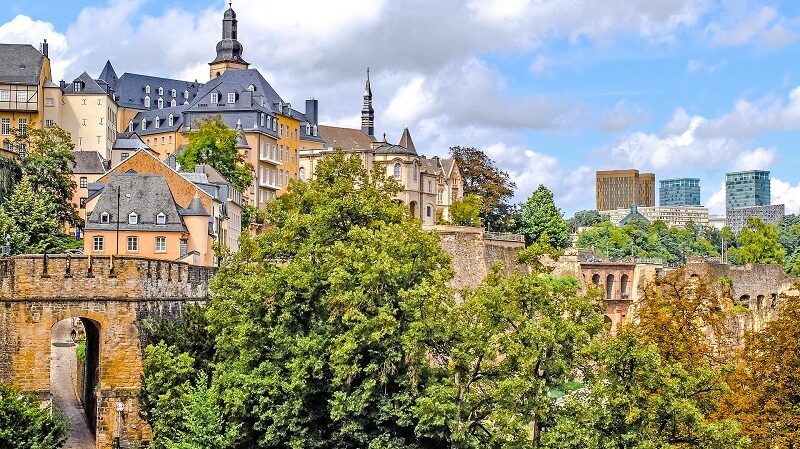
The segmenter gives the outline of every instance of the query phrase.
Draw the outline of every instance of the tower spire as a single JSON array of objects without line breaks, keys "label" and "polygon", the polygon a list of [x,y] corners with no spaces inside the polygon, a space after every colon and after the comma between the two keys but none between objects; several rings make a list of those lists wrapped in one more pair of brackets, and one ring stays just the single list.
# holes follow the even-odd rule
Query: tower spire
[{"label": "tower spire", "polygon": [[221,75],[226,69],[245,69],[250,65],[242,58],[243,47],[238,40],[238,22],[236,14],[232,7],[232,1],[229,1],[229,8],[225,11],[222,22],[222,38],[218,43],[216,47],[216,58],[210,63],[211,69],[211,78]]},{"label": "tower spire", "polygon": [[370,136],[374,136],[374,111],[372,103],[372,95],[370,83],[370,68],[367,66],[367,74],[365,88],[363,98],[363,105],[361,113],[361,129]]}]

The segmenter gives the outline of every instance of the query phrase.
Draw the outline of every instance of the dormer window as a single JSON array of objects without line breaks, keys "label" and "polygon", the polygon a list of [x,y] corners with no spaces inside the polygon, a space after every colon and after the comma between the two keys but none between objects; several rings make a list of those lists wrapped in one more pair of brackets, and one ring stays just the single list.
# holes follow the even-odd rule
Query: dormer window
[{"label": "dormer window", "polygon": [[173,98],[170,102],[170,107],[175,107],[176,105],[177,104],[175,99]]},{"label": "dormer window", "polygon": [[311,135],[311,126],[310,124],[306,124],[306,135]]},{"label": "dormer window", "polygon": [[74,92],[81,92],[82,88],[82,84],[80,81],[76,81],[73,85],[74,88]]},{"label": "dormer window", "polygon": [[215,104],[217,104],[219,101],[219,94],[215,92],[212,92],[210,98],[210,103]]},{"label": "dormer window", "polygon": [[256,88],[253,84],[250,84],[247,89],[248,91],[253,92],[257,89]]},{"label": "dormer window", "polygon": [[163,95],[164,92],[163,87],[158,87],[158,95]]},{"label": "dormer window", "polygon": [[146,119],[147,118],[143,118],[141,124],[141,129],[142,131],[146,131],[147,130]]},{"label": "dormer window", "polygon": [[154,120],[154,125],[155,129],[159,129],[160,127],[160,117],[156,116]]},{"label": "dormer window", "polygon": [[230,93],[228,93],[228,101],[226,101],[230,104],[232,104],[236,102],[236,94],[232,92]]},{"label": "dormer window", "polygon": [[186,89],[183,93],[183,97],[184,99],[188,99],[189,97],[189,91],[187,90]]},{"label": "dormer window", "polygon": [[151,107],[150,106],[150,98],[149,96],[145,96],[144,99],[144,106],[147,108]]},{"label": "dormer window", "polygon": [[128,132],[133,132],[134,130],[134,124],[133,120],[130,120],[129,123]]},{"label": "dormer window", "polygon": [[106,212],[102,212],[100,216],[100,223],[102,224],[106,224],[110,223],[110,217],[109,213]]},{"label": "dormer window", "polygon": [[164,107],[164,103],[162,98],[159,97],[157,100],[157,107],[158,109],[162,109]]},{"label": "dormer window", "polygon": [[315,125],[313,127],[313,136],[315,136],[315,138],[318,134],[318,127],[319,126]]},{"label": "dormer window", "polygon": [[188,101],[184,101],[183,105],[188,105]]},{"label": "dormer window", "polygon": [[168,126],[172,127],[174,124],[174,118],[173,114],[169,114],[168,119]]},{"label": "dormer window", "polygon": [[177,96],[177,92],[176,89],[171,89],[171,93],[170,91],[172,97],[176,97]]},{"label": "dormer window", "polygon": [[159,213],[156,218],[156,224],[159,225],[165,225],[166,223],[166,215],[163,213]]},{"label": "dormer window", "polygon": [[145,85],[144,89],[145,91],[145,93],[149,94],[150,92],[150,87],[149,85]]},{"label": "dormer window", "polygon": [[265,113],[261,113],[260,116],[261,127],[265,127],[266,125],[266,115]]},{"label": "dormer window", "polygon": [[134,225],[138,224],[138,214],[134,212],[131,212],[128,217],[128,224]]},{"label": "dormer window", "polygon": [[273,132],[277,132],[277,119],[273,119],[272,122],[272,126]]}]

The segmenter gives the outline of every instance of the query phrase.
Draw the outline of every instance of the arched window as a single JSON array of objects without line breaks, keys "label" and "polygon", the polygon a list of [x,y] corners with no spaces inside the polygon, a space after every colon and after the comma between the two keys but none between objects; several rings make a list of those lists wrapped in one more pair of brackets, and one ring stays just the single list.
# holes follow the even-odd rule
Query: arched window
[{"label": "arched window", "polygon": [[184,99],[188,99],[189,97],[189,91],[187,90],[186,89],[183,93],[183,97]]},{"label": "arched window", "polygon": [[105,212],[102,212],[100,216],[100,223],[106,224],[110,222],[110,217],[109,213]]},{"label": "arched window", "polygon": [[262,113],[260,115],[260,123],[261,127],[265,127],[266,125],[266,114]]},{"label": "arched window", "polygon": [[134,124],[133,120],[130,120],[129,123],[128,132],[133,132],[134,128]]},{"label": "arched window", "polygon": [[627,274],[623,274],[620,279],[620,290],[621,298],[623,299],[627,299],[629,295],[628,294],[628,288],[629,278]]},{"label": "arched window", "polygon": [[610,274],[609,274],[606,279],[606,298],[609,299],[613,299],[614,285],[615,280],[614,275]]},{"label": "arched window", "polygon": [[306,135],[311,135],[311,126],[310,124],[306,124],[306,128],[305,126],[306,132],[305,130]]},{"label": "arched window", "polygon": [[305,169],[304,167],[300,167],[299,172],[300,178],[301,180],[305,180],[306,178],[306,174]]},{"label": "arched window", "polygon": [[6,150],[10,150],[13,148],[9,139],[4,139],[3,144],[3,148]]},{"label": "arched window", "polygon": [[254,92],[256,89],[256,87],[252,84],[250,84],[247,89],[249,91]]},{"label": "arched window", "polygon": [[188,101],[184,101],[183,105],[188,105]]},{"label": "arched window", "polygon": [[173,98],[170,102],[170,107],[175,107],[177,104],[175,99]]},{"label": "arched window", "polygon": [[158,94],[159,96],[163,95],[164,92],[163,87],[158,87]]},{"label": "arched window", "polygon": [[162,98],[159,97],[157,101],[157,105],[158,109],[162,109],[164,107],[164,103]]},{"label": "arched window", "polygon": [[150,106],[150,98],[149,96],[145,96],[144,99],[144,106],[147,108],[151,107]]},{"label": "arched window", "polygon": [[426,208],[426,217],[430,218],[431,216],[432,218],[432,207],[431,205],[427,205]]},{"label": "arched window", "polygon": [[174,125],[174,118],[173,114],[169,114],[168,119],[168,126],[170,126],[170,127]]},{"label": "arched window", "polygon": [[138,224],[138,214],[134,212],[131,212],[128,217],[128,224]]},{"label": "arched window", "polygon": [[600,275],[598,274],[594,274],[592,278],[592,283],[595,285],[599,285],[600,283]]},{"label": "arched window", "polygon": [[394,177],[396,180],[400,180],[401,178],[401,164],[399,163],[395,163],[394,166],[394,174],[393,172]]},{"label": "arched window", "polygon": [[413,180],[416,182],[418,178],[418,168],[415,163],[415,165],[413,167]]},{"label": "arched window", "polygon": [[313,128],[313,136],[317,136],[318,134],[318,129],[317,125],[314,125]]},{"label": "arched window", "polygon": [[156,224],[159,225],[165,225],[166,223],[166,215],[162,212],[163,213],[159,213],[156,218]]},{"label": "arched window", "polygon": [[161,128],[160,127],[160,117],[158,116],[156,116],[154,120],[154,125],[155,129]]},{"label": "arched window", "polygon": [[142,131],[146,131],[147,127],[146,122],[146,118],[143,118],[141,124],[141,129]]},{"label": "arched window", "polygon": [[171,93],[170,91],[172,97],[176,97],[177,96],[177,92],[176,89],[171,89]]},{"label": "arched window", "polygon": [[150,86],[148,85],[146,85],[144,89],[145,89],[145,93],[149,94],[150,92]]}]

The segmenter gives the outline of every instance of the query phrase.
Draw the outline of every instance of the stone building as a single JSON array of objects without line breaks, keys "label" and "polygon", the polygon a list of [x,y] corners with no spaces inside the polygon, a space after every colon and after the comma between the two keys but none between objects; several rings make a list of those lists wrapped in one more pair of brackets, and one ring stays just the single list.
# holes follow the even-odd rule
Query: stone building
[{"label": "stone building", "polygon": [[629,170],[596,171],[596,210],[601,211],[629,208],[633,205],[637,205],[641,207],[655,207],[655,175],[651,173],[640,173],[637,169]]},{"label": "stone building", "polygon": [[[705,226],[709,225],[709,212],[708,208],[701,206],[663,206],[645,207],[637,206],[635,210],[650,222],[661,221],[671,227],[685,227],[689,222],[700,225]],[[616,225],[621,225],[623,221],[631,212],[631,207],[607,211],[602,212],[609,216],[611,222]]]},{"label": "stone building", "polygon": [[748,218],[753,217],[758,218],[767,223],[776,224],[785,216],[785,205],[780,204],[778,205],[769,205],[733,208],[726,211],[726,224],[733,232],[738,233],[743,228],[746,223]]}]

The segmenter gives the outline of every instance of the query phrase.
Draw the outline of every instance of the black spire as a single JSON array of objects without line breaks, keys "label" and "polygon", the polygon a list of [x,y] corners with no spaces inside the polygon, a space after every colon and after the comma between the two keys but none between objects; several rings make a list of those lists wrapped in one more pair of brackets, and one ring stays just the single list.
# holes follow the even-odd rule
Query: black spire
[{"label": "black spire", "polygon": [[238,22],[236,18],[236,14],[229,2],[229,8],[225,11],[222,26],[222,38],[218,43],[216,47],[217,55],[213,62],[230,61],[248,64],[242,59],[243,47],[237,39],[238,34],[237,29]]},{"label": "black spire", "polygon": [[367,76],[364,94],[363,97],[363,105],[361,113],[361,129],[370,136],[374,136],[374,110],[372,106],[372,95],[369,74],[370,69],[367,67]]}]

